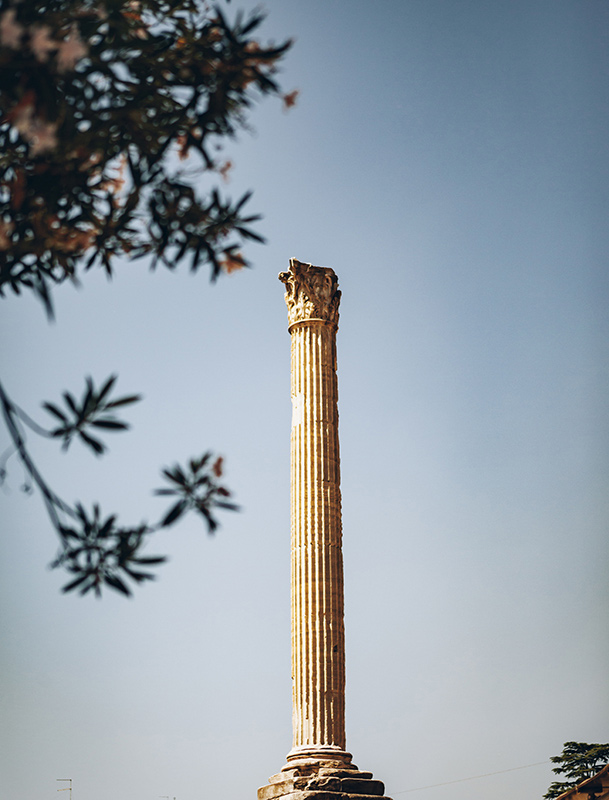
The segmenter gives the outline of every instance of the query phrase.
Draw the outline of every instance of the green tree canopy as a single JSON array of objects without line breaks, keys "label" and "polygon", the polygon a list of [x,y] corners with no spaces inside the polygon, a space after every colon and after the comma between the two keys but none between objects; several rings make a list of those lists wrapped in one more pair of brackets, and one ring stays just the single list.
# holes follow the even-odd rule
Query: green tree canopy
[{"label": "green tree canopy", "polygon": [[562,753],[549,760],[558,765],[552,769],[555,774],[564,776],[566,780],[553,782],[544,796],[544,800],[552,800],[595,774],[609,762],[609,744],[591,744],[580,742],[566,742]]}]

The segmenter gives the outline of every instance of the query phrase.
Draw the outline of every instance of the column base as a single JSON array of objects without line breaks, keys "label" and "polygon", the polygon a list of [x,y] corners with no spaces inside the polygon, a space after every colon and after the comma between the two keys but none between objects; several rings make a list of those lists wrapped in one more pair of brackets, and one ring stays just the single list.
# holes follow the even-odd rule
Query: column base
[{"label": "column base", "polygon": [[296,767],[311,765],[322,765],[326,767],[335,767],[341,769],[358,769],[352,763],[352,755],[335,745],[321,745],[317,746],[301,746],[295,747],[287,754],[287,764],[282,768],[282,772],[292,769]]},{"label": "column base", "polygon": [[387,800],[391,799],[384,796],[384,782],[373,779],[372,773],[361,771],[350,762],[351,754],[345,753],[350,758],[348,763],[328,758],[311,755],[306,758],[303,747],[297,754],[293,751],[288,755],[288,762],[279,773],[269,778],[269,784],[258,789],[258,800],[325,800]]}]

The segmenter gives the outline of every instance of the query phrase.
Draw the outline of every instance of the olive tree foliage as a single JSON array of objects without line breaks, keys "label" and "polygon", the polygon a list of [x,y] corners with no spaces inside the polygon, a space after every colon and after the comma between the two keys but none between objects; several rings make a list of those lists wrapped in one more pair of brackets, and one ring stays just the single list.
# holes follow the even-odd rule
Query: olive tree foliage
[{"label": "olive tree foliage", "polygon": [[[245,211],[250,192],[233,202],[217,188],[232,164],[222,158],[222,144],[247,124],[248,110],[264,95],[279,95],[288,107],[296,95],[282,95],[276,79],[277,66],[291,42],[262,44],[256,36],[264,17],[259,13],[226,15],[220,7],[195,0],[0,0],[0,294],[33,292],[42,302],[50,320],[53,316],[52,287],[67,281],[77,284],[87,270],[101,268],[111,277],[118,258],[149,259],[151,266],[209,268],[211,278],[248,265],[240,249],[247,240],[264,241],[250,226],[260,218]],[[5,479],[7,459],[16,452],[34,486],[40,491],[61,545],[53,566],[66,567],[72,578],[63,589],[100,594],[104,585],[130,595],[129,581],[140,583],[153,577],[149,569],[165,559],[142,555],[141,548],[151,532],[172,524],[190,508],[202,515],[211,533],[217,526],[215,509],[235,509],[221,484],[222,460],[208,454],[162,472],[169,485],[157,493],[172,496],[173,504],[158,523],[123,528],[114,514],[103,516],[97,504],[89,512],[80,503],[69,504],[55,494],[37,468],[28,449],[26,434],[32,432],[61,441],[65,450],[75,438],[99,456],[106,448],[98,433],[127,429],[116,411],[139,400],[137,395],[114,397],[114,375],[98,386],[88,377],[81,400],[65,391],[62,403],[43,403],[53,423],[42,427],[19,407],[0,384],[0,405],[12,443],[0,460],[0,479]]]},{"label": "olive tree foliage", "polygon": [[554,763],[558,765],[552,769],[555,774],[564,776],[565,780],[553,782],[544,796],[544,800],[552,800],[587,779],[593,776],[603,767],[609,763],[609,743],[601,744],[591,744],[580,742],[565,742],[562,754],[549,759]]}]

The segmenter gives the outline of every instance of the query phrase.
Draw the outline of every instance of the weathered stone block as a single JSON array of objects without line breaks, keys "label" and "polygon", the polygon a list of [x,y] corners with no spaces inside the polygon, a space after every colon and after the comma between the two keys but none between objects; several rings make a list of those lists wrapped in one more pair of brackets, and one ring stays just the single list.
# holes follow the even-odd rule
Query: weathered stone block
[{"label": "weathered stone block", "polygon": [[369,800],[373,797],[377,800],[388,800],[384,795],[384,785],[382,781],[372,779],[372,773],[357,770],[333,769],[317,765],[317,770],[313,770],[311,764],[304,768],[288,770],[289,774],[280,780],[282,773],[271,778],[269,784],[258,789],[258,800],[319,800]]}]

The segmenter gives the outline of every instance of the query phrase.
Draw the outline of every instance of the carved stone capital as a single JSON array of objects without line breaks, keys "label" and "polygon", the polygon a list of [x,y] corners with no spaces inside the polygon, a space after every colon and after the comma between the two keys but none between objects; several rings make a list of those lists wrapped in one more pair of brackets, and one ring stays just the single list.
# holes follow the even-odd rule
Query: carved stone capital
[{"label": "carved stone capital", "polygon": [[296,323],[313,319],[326,321],[336,326],[338,325],[338,310],[341,293],[338,289],[338,279],[335,273],[331,268],[319,267],[303,263],[292,257],[289,271],[280,273],[279,278],[286,286],[285,298],[288,309],[288,320],[290,326]]}]

